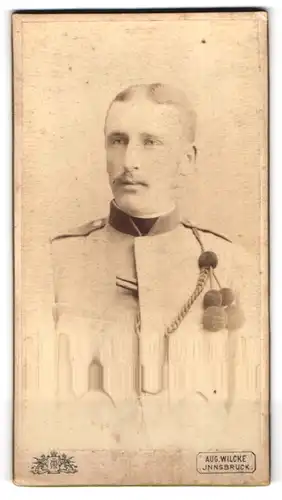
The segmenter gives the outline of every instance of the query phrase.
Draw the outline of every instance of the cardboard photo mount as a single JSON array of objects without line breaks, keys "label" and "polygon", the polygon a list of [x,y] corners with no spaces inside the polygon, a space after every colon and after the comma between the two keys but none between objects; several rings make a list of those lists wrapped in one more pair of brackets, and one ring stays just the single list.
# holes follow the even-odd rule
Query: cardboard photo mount
[{"label": "cardboard photo mount", "polygon": [[[13,62],[14,238],[14,482],[18,485],[269,485],[269,361],[268,246],[268,15],[264,10],[218,12],[20,13],[12,14]],[[161,203],[174,162],[178,166],[180,122],[189,115],[190,148],[174,186],[177,209],[148,214],[150,203]],[[155,191],[142,206],[145,214],[135,217],[119,204],[119,193],[111,183],[113,168],[129,170],[129,161],[141,184],[140,188],[125,187],[121,202],[131,200],[127,192]]]}]

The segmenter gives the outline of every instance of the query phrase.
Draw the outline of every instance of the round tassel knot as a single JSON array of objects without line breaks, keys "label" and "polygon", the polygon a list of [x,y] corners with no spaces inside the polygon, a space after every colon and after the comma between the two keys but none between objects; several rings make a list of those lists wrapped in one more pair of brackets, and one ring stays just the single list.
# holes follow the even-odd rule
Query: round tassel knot
[{"label": "round tassel knot", "polygon": [[226,311],[227,315],[227,326],[229,331],[236,330],[242,327],[245,321],[244,313],[243,312],[241,308],[236,305],[232,305],[228,307],[227,307]]},{"label": "round tassel knot", "polygon": [[225,328],[226,324],[226,315],[225,310],[221,307],[215,306],[211,306],[206,309],[203,315],[203,325],[204,329],[213,332],[215,332]]},{"label": "round tassel knot", "polygon": [[231,288],[221,288],[220,292],[222,299],[222,306],[228,306],[232,304],[234,302],[235,298],[235,294]]},{"label": "round tassel knot", "polygon": [[198,262],[200,268],[209,268],[211,267],[215,269],[218,263],[218,258],[216,254],[214,252],[210,251],[204,251],[200,256]]},{"label": "round tassel knot", "polygon": [[215,289],[210,289],[204,296],[203,301],[203,305],[204,309],[206,309],[211,306],[216,306],[220,307],[222,304],[222,297],[221,292]]}]

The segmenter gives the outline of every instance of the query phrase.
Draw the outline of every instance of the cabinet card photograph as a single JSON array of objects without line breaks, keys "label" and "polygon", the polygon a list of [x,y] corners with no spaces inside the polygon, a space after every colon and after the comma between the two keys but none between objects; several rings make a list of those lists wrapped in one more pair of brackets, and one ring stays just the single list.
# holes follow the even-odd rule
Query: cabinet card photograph
[{"label": "cabinet card photograph", "polygon": [[13,61],[14,246],[14,482],[19,485],[43,486],[76,485],[263,485],[269,483],[269,343],[268,268],[268,77],[267,12],[257,10],[252,12],[66,13],[16,13],[12,15]]}]

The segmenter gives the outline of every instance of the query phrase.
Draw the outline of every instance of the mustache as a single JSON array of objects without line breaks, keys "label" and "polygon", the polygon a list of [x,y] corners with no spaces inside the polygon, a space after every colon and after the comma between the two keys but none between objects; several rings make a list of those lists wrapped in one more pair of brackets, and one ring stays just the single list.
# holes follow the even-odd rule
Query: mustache
[{"label": "mustache", "polygon": [[142,179],[136,176],[134,176],[130,173],[124,173],[126,174],[119,175],[114,178],[112,182],[114,186],[115,185],[132,184],[132,185],[137,184],[142,185],[148,187],[148,183]]}]

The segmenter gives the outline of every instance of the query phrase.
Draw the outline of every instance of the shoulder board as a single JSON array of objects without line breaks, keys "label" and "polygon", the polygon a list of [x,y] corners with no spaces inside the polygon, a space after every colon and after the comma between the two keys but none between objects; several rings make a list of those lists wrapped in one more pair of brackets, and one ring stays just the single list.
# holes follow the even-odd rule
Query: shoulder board
[{"label": "shoulder board", "polygon": [[108,219],[106,216],[105,218],[97,219],[93,221],[91,221],[78,227],[67,231],[59,235],[58,235],[51,239],[51,242],[62,239],[72,237],[82,237],[87,236],[93,232],[97,230],[102,229],[106,224]]},{"label": "shoulder board", "polygon": [[232,240],[231,240],[225,236],[212,230],[207,229],[199,227],[193,224],[189,221],[187,220],[183,220],[185,221],[181,221],[184,227],[194,230],[200,231],[204,233],[208,233],[220,238],[221,238],[230,243],[232,243]]}]

